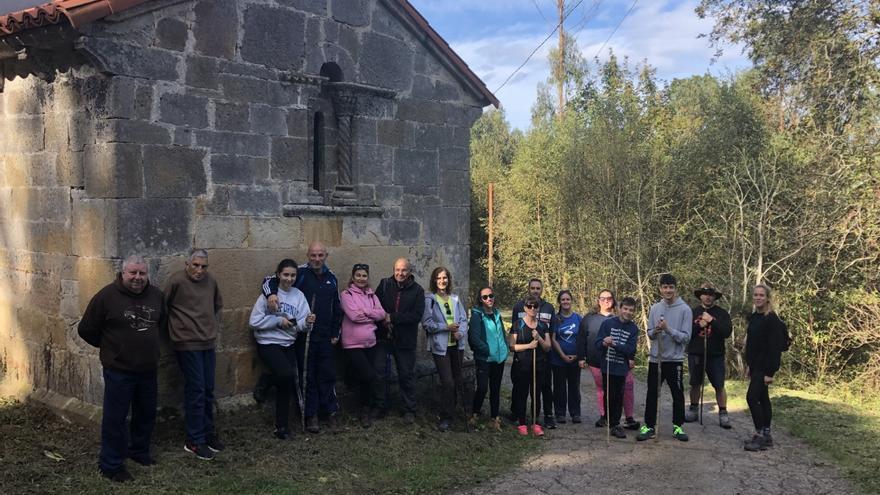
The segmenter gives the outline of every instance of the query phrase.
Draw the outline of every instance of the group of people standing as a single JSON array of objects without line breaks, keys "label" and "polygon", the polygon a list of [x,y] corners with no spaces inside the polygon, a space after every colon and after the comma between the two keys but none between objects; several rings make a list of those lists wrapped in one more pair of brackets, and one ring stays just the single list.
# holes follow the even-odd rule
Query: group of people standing
[{"label": "group of people standing", "polygon": [[[368,263],[353,264],[348,282],[342,289],[326,263],[329,252],[319,241],[309,244],[306,263],[300,266],[292,259],[280,260],[274,273],[265,278],[249,319],[259,358],[266,367],[254,390],[254,399],[264,401],[270,388],[275,388],[275,438],[290,439],[290,401],[295,394],[305,430],[317,434],[323,427],[338,432],[335,347],[340,344],[358,396],[358,419],[365,429],[389,413],[387,380],[394,360],[404,423],[413,424],[417,408],[415,375],[418,335],[421,328],[440,380],[437,428],[449,431],[460,402],[467,396],[462,373],[466,345],[472,350],[476,384],[472,402],[463,406],[468,428],[478,426],[484,401],[489,395],[489,430],[501,432],[500,393],[505,367],[512,353],[510,418],[521,435],[539,436],[565,422],[581,423],[580,371],[588,368],[595,382],[599,417],[595,424],[617,438],[626,438],[625,429],[638,430],[638,441],[656,437],[659,384],[666,382],[673,400],[672,437],[687,442],[683,423],[699,419],[703,378],[707,376],[715,391],[721,428],[731,428],[726,408],[724,342],[732,332],[730,315],[716,304],[722,294],[706,282],[694,293],[701,303],[690,309],[678,295],[676,278],[666,273],[659,278],[660,300],[649,309],[647,334],[650,344],[644,426],[634,419],[633,367],[640,332],[634,321],[637,304],[630,296],[617,301],[613,292],[605,288],[598,293],[594,310],[584,317],[574,311],[571,291],[563,290],[557,296],[558,311],[543,298],[543,283],[536,278],[529,281],[527,295],[514,306],[508,329],[497,306],[492,286],[476,289],[470,309],[454,290],[452,272],[442,265],[431,272],[427,293],[415,280],[407,258],[396,259],[392,274],[372,287]],[[148,263],[140,256],[127,257],[117,278],[92,298],[79,325],[79,336],[100,350],[105,382],[99,469],[113,481],[131,481],[125,459],[151,466],[150,439],[155,424],[160,330],[167,331],[184,379],[185,451],[207,461],[224,448],[213,423],[215,352],[223,303],[217,283],[208,272],[208,252],[193,249],[182,270],[169,276],[161,290],[150,284]],[[760,284],[753,289],[754,313],[749,320],[746,357],[751,376],[747,398],[756,431],[744,446],[748,450],[762,450],[772,445],[769,388],[789,340],[785,325],[772,310],[770,288]],[[683,382],[685,351],[690,368],[690,407],[685,410]],[[125,427],[131,409],[130,431]]]}]

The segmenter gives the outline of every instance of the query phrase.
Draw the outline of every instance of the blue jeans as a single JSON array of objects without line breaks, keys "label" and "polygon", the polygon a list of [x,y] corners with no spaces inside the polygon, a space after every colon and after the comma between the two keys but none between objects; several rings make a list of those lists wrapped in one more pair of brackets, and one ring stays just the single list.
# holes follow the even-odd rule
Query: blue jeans
[{"label": "blue jeans", "polygon": [[184,401],[186,432],[186,441],[191,444],[202,445],[207,442],[207,436],[214,433],[213,414],[216,356],[214,349],[197,351],[176,351],[176,356],[185,380],[184,391]]},{"label": "blue jeans", "polygon": [[[125,459],[129,457],[146,459],[150,456],[150,443],[155,424],[157,404],[157,371],[138,373],[103,368],[104,386],[103,414],[101,426],[101,448],[98,465],[103,472],[114,473],[123,467]],[[130,435],[126,428],[126,419],[131,407]]]}]

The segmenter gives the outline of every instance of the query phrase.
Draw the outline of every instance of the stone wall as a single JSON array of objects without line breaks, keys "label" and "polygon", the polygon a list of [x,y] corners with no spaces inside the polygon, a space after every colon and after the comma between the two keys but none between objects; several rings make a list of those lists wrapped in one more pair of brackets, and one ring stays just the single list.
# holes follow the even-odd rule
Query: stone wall
[{"label": "stone wall", "polygon": [[[161,284],[171,271],[182,269],[185,252],[192,246],[206,248],[226,302],[218,359],[218,395],[231,396],[250,392],[258,367],[246,321],[261,280],[283,256],[303,260],[306,243],[321,239],[330,249],[329,263],[343,282],[353,261],[371,263],[374,279],[389,274],[394,257],[410,256],[420,283],[440,263],[451,268],[460,291],[468,287],[469,131],[483,104],[390,1],[210,0],[184,1],[161,0],[84,27],[75,47],[84,64],[50,78],[19,61],[3,61],[6,80],[0,99],[0,371],[6,388],[13,382],[100,404],[103,386],[96,352],[77,339],[75,325],[90,296],[111,280],[121,258],[139,252],[150,260],[153,282]],[[335,198],[338,141],[337,119],[342,117],[326,77],[319,76],[331,61],[357,94],[349,144],[354,196],[339,205]],[[170,354],[165,353],[161,372],[163,402],[176,404],[180,378]],[[315,190],[314,158],[324,156]],[[316,154],[316,133],[324,145]],[[319,111],[324,125],[314,125]]]}]

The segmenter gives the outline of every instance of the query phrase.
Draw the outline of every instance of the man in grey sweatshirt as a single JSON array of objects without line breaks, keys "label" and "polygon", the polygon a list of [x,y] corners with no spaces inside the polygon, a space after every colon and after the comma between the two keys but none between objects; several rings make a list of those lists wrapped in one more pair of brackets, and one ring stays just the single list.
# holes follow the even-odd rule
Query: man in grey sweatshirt
[{"label": "man in grey sweatshirt", "polygon": [[692,328],[692,313],[689,307],[677,294],[677,280],[670,274],[662,274],[659,280],[661,300],[650,308],[647,334],[650,341],[648,380],[648,388],[645,409],[645,422],[636,439],[640,441],[655,437],[659,388],[658,367],[661,380],[667,382],[673,401],[673,436],[680,441],[687,441],[688,437],[681,427],[685,420],[683,382],[683,363]]}]

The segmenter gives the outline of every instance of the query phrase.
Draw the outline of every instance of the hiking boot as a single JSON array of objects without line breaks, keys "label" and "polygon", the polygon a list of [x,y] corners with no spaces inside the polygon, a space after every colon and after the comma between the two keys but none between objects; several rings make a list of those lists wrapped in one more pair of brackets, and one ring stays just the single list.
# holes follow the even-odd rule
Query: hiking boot
[{"label": "hiking boot", "polygon": [[764,443],[765,447],[773,447],[774,443],[773,444],[773,439],[770,432],[769,431],[765,431],[762,436],[763,436]]},{"label": "hiking boot", "polygon": [[501,432],[502,430],[502,425],[501,418],[497,417],[489,421],[489,429],[494,432]]},{"label": "hiking boot", "polygon": [[527,436],[528,434],[528,426],[526,425],[519,425],[517,428],[518,433],[522,436]]},{"label": "hiking boot", "polygon": [[582,423],[582,421],[581,416],[572,416],[571,418],[571,422],[574,424],[578,424]]},{"label": "hiking boot", "polygon": [[601,416],[595,423],[595,427],[599,428],[603,428],[606,427],[607,422],[605,416]]},{"label": "hiking boot", "polygon": [[544,421],[544,426],[549,429],[556,429],[557,427],[556,421],[554,417],[552,416],[545,416]]},{"label": "hiking boot", "polygon": [[268,377],[264,374],[261,374],[256,384],[252,393],[254,401],[260,404],[264,402],[268,399],[267,398],[269,387]]},{"label": "hiking boot", "polygon": [[449,431],[450,427],[450,421],[446,419],[442,419],[438,424],[438,427],[437,427],[440,432],[445,432]]},{"label": "hiking boot", "polygon": [[556,416],[555,421],[558,424],[566,424],[566,417],[564,416]]},{"label": "hiking boot", "polygon": [[276,428],[273,433],[274,437],[280,440],[289,440],[292,436],[291,432],[286,428]]},{"label": "hiking boot", "polygon": [[306,419],[306,431],[310,433],[316,434],[320,432],[320,428],[319,423],[317,416],[311,416]]},{"label": "hiking boot", "polygon": [[134,478],[124,466],[119,469],[115,471],[111,472],[101,471],[102,476],[110,480],[115,482],[122,483],[135,480]]},{"label": "hiking boot", "polygon": [[360,414],[359,421],[361,426],[366,429],[371,427],[372,425],[372,420],[370,414],[365,411]]},{"label": "hiking boot", "polygon": [[631,417],[627,417],[624,423],[623,428],[630,430],[636,431],[640,429],[641,423],[637,421],[636,421]]},{"label": "hiking boot", "polygon": [[751,439],[745,442],[744,446],[744,450],[753,452],[766,450],[765,437],[762,435],[754,434]]},{"label": "hiking boot", "polygon": [[699,417],[699,410],[698,406],[690,405],[688,409],[686,410],[685,415],[685,423],[692,422],[696,422]]},{"label": "hiking boot", "polygon": [[543,429],[540,424],[536,423],[532,425],[532,434],[537,437],[541,437],[545,435]]},{"label": "hiking boot", "polygon": [[689,439],[688,435],[684,432],[680,425],[673,425],[673,436],[678,440],[686,443]]},{"label": "hiking boot", "polygon": [[207,436],[206,446],[213,452],[216,453],[221,451],[225,449],[225,444],[221,441],[216,433],[212,433]]},{"label": "hiking boot", "polygon": [[331,434],[337,434],[341,432],[341,427],[337,419],[337,414],[333,413],[328,416],[327,423],[327,427]]},{"label": "hiking boot", "polygon": [[620,425],[616,425],[610,429],[610,434],[616,438],[621,439],[625,439],[627,436],[624,430]]},{"label": "hiking boot", "polygon": [[468,418],[468,428],[472,430],[474,430],[478,428],[478,421],[479,417],[478,414],[474,413]]},{"label": "hiking boot", "polygon": [[406,412],[403,416],[403,422],[407,425],[413,425],[415,422],[415,417],[414,413],[410,412]]},{"label": "hiking boot", "polygon": [[197,459],[206,460],[212,460],[215,456],[214,452],[210,449],[204,444],[198,445],[186,442],[184,445],[184,450],[195,455]]},{"label": "hiking boot", "polygon": [[156,465],[157,461],[152,457],[148,454],[130,456],[131,460],[142,466],[148,467]]},{"label": "hiking boot", "polygon": [[721,428],[728,429],[732,428],[730,421],[729,415],[727,411],[719,411],[719,424]]},{"label": "hiking boot", "polygon": [[639,441],[643,441],[655,438],[655,429],[647,426],[648,425],[643,425],[640,429],[638,434],[636,438],[638,442]]}]

